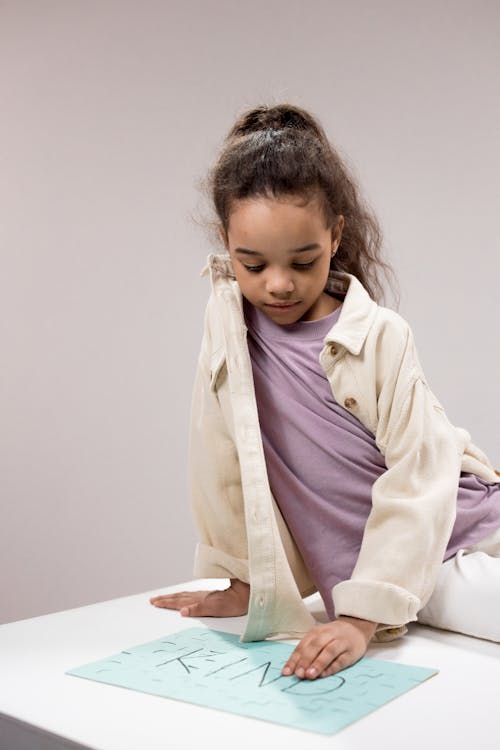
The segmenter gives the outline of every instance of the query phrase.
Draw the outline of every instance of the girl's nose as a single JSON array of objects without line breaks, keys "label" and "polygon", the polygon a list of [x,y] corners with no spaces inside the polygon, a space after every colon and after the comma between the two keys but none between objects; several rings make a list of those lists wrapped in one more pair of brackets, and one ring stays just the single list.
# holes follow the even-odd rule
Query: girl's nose
[{"label": "girl's nose", "polygon": [[267,293],[281,294],[293,292],[294,288],[293,280],[286,274],[280,273],[275,273],[267,278],[266,283]]}]

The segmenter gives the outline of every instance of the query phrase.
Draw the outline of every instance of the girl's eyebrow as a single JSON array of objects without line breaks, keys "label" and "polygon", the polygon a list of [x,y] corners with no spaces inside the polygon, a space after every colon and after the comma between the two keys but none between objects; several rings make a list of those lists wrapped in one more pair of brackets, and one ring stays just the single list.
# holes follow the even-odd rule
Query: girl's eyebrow
[{"label": "girl's eyebrow", "polygon": [[[319,243],[311,243],[299,248],[288,250],[289,254],[304,252],[311,249],[315,249],[321,247]],[[234,250],[235,253],[241,253],[249,255],[263,255],[257,251],[239,247]]]}]

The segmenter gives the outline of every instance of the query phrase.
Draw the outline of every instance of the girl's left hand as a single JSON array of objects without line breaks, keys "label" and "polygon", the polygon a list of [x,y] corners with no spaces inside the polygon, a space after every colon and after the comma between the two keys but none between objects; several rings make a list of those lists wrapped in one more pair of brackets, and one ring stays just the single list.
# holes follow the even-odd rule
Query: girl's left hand
[{"label": "girl's left hand", "polygon": [[317,676],[324,677],[337,673],[358,661],[366,652],[369,643],[377,627],[377,623],[341,615],[335,620],[325,624],[314,626],[302,639],[290,656],[282,670],[282,675],[290,675],[294,673],[299,678],[307,677],[314,680]]}]

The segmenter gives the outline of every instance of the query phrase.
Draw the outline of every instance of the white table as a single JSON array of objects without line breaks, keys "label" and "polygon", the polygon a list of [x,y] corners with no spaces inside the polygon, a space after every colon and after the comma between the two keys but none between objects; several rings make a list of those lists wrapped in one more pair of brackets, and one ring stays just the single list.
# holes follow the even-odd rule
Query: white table
[{"label": "white table", "polygon": [[[0,750],[59,750],[63,748],[90,748],[97,750],[164,750],[168,748],[209,748],[242,750],[276,746],[294,750],[327,747],[376,750],[438,748],[497,750],[500,746],[500,644],[410,623],[408,633],[401,639],[383,644],[371,644],[366,656],[439,669],[440,673],[332,736],[321,735],[122,688],[65,675],[65,670],[100,659],[127,647],[152,640],[181,629],[200,625],[239,634],[243,633],[245,618],[182,618],[177,611],[156,608],[149,603],[149,596],[183,590],[227,588],[228,579],[191,581],[135,595],[11,623],[0,625]],[[305,600],[315,618],[326,620],[318,593]]]}]

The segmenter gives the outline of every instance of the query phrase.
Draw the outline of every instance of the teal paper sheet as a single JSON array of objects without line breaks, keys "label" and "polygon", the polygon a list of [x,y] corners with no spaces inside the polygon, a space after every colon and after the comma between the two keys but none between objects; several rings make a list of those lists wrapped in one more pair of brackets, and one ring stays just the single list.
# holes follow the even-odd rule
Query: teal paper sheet
[{"label": "teal paper sheet", "polygon": [[312,680],[282,675],[281,670],[296,645],[276,641],[240,642],[238,635],[201,627],[192,627],[167,635],[160,639],[131,647],[103,659],[68,670],[66,674],[156,695],[175,699],[314,732],[333,734],[436,674],[440,670],[397,663],[365,657],[337,674]]}]

